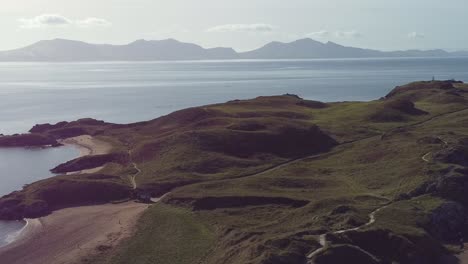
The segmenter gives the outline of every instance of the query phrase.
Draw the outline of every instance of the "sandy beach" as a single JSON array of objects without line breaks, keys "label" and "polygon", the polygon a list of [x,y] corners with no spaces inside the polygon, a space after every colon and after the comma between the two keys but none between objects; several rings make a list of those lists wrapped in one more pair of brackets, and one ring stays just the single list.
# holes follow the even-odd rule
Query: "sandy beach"
[{"label": "sandy beach", "polygon": [[[82,136],[74,137],[65,139],[60,141],[60,144],[73,146],[79,149],[80,153],[79,157],[90,155],[98,155],[107,154],[111,151],[112,147],[109,143],[100,140],[88,135],[84,135]],[[93,173],[97,172],[103,168],[101,167],[75,172],[71,172],[67,174],[88,173]]]},{"label": "sandy beach", "polygon": [[28,221],[28,225],[22,235],[16,241],[0,250],[0,262],[11,264],[42,264],[46,263],[57,264],[82,263],[86,261],[86,257],[101,253],[118,244],[121,240],[130,236],[134,231],[137,220],[148,205],[139,203],[129,202],[128,203],[91,206],[64,209],[55,212],[45,217]]},{"label": "sandy beach", "polygon": [[[128,203],[77,207],[64,209],[53,212],[51,215],[37,219],[27,219],[27,224],[14,242],[0,249],[0,263],[17,264],[42,264],[46,263],[55,264],[84,263],[87,257],[97,254],[102,253],[118,244],[121,240],[130,236],[134,231],[137,220],[148,205],[134,202],[126,202]],[[97,155],[109,153],[112,148],[110,144],[89,136],[80,136],[60,141],[65,145],[72,145],[78,147],[80,151],[80,156],[91,155]],[[82,171],[82,173],[100,170],[100,167],[90,170]]]}]

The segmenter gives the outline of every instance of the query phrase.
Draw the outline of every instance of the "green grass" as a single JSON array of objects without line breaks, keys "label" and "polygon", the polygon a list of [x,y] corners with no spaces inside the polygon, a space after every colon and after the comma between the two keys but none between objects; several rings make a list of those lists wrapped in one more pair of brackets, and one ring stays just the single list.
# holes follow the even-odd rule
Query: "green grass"
[{"label": "green grass", "polygon": [[156,204],[146,211],[139,221],[138,230],[133,238],[123,243],[115,256],[106,261],[99,262],[97,263],[116,264],[125,264],[129,263],[140,264],[172,264],[176,263],[185,264],[192,264],[204,258],[205,256],[214,245],[215,235],[211,227],[204,225],[198,216],[192,212],[182,208],[178,208],[162,204]]},{"label": "green grass", "polygon": [[444,201],[443,199],[428,195],[409,200],[397,202],[376,214],[377,219],[375,225],[370,228],[375,229],[387,229],[399,234],[405,235],[406,234],[420,234],[425,232],[424,228],[428,223],[428,216],[430,212],[440,206]]}]

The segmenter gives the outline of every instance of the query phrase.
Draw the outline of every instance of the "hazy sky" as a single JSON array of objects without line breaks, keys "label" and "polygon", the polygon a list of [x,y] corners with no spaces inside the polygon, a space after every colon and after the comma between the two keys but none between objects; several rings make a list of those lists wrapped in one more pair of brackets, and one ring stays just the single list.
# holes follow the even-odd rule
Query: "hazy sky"
[{"label": "hazy sky", "polygon": [[123,44],[138,39],[158,39],[173,38],[183,41],[198,43],[206,47],[223,46],[231,46],[240,51],[256,48],[272,40],[291,41],[300,38],[309,37],[322,41],[333,41],[341,44],[387,50],[416,48],[425,49],[438,48],[451,49],[468,49],[468,20],[466,16],[468,9],[467,0],[276,0],[72,0],[3,0],[0,4],[0,30],[2,37],[0,43],[0,50],[11,49],[27,45],[42,39],[63,38],[79,40],[96,43],[106,43]]}]

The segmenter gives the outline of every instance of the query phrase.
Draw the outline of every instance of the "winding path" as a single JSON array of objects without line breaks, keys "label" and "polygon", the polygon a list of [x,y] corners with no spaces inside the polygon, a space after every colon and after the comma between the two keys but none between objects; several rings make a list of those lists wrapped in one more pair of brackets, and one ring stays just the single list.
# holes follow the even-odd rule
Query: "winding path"
[{"label": "winding path", "polygon": [[[314,263],[313,260],[316,256],[326,250],[328,246],[327,235],[332,234],[344,234],[353,231],[357,231],[369,226],[375,223],[376,219],[376,214],[381,211],[390,206],[394,202],[390,202],[385,205],[377,209],[370,214],[369,215],[369,221],[366,223],[358,227],[330,232],[320,235],[318,241],[321,247],[307,255],[308,263]],[[411,124],[405,126],[401,126],[390,130],[382,134],[381,139],[384,139],[389,133],[410,127],[413,127],[427,123],[437,118],[461,112],[468,110],[468,108],[464,108],[459,110],[458,110],[436,115],[428,119]],[[432,155],[432,151],[422,156],[422,160],[426,162],[430,162],[428,156]],[[376,137],[374,136],[369,137],[353,141],[351,143],[362,141],[371,138]],[[449,143],[440,137],[437,138],[442,141],[445,148]],[[348,144],[348,142],[340,144],[341,145]],[[281,167],[286,165],[288,164],[282,164]],[[372,255],[364,251],[366,253],[373,257]],[[303,160],[308,158],[298,159]]]},{"label": "winding path", "polygon": [[132,165],[137,172],[135,174],[131,175],[130,179],[132,186],[134,190],[137,189],[136,177],[142,172],[141,169],[140,170],[135,162],[132,162]]},{"label": "winding path", "polygon": [[[431,151],[427,153],[423,156],[422,155],[422,160],[428,163],[432,162],[430,161],[432,160],[427,157],[431,155],[432,155],[433,151]],[[444,145],[444,147],[447,147],[448,146],[448,142],[441,138],[442,137],[437,137],[437,139],[441,140]]]},{"label": "winding path", "polygon": [[136,190],[137,188],[136,177],[142,172],[141,170],[135,162],[133,161],[132,156],[132,150],[129,148],[127,152],[128,152],[128,154],[131,166],[136,170],[136,174],[135,172],[134,174],[129,176],[130,181],[133,189]]},{"label": "winding path", "polygon": [[330,232],[320,235],[318,241],[321,246],[320,248],[314,251],[307,255],[308,260],[309,258],[309,263],[313,263],[313,258],[324,251],[325,251],[328,246],[328,242],[326,236],[330,234],[343,234],[354,231],[357,231],[373,224],[376,222],[376,214],[382,210],[383,210],[388,207],[393,203],[391,202],[390,202],[385,205],[375,210],[371,213],[369,215],[369,221],[366,223],[358,227],[346,229],[335,231]]}]

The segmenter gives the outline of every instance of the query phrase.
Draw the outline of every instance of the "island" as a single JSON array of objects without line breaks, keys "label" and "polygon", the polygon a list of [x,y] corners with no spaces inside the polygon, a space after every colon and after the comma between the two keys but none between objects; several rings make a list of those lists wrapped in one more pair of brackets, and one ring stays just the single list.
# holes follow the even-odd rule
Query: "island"
[{"label": "island", "polygon": [[[380,99],[367,102],[342,102],[326,103],[302,99],[296,95],[266,96],[186,109],[149,121],[130,124],[114,124],[92,119],[37,125],[27,134],[0,137],[0,146],[57,146],[63,144],[81,144],[69,138],[85,137],[109,145],[106,151],[92,152],[51,169],[59,175],[27,186],[0,199],[0,220],[43,219],[55,215],[56,219],[87,221],[88,226],[94,226],[94,235],[102,238],[91,246],[81,245],[60,246],[69,253],[80,247],[78,263],[118,264],[131,263],[193,263],[216,264],[258,263],[264,264],[325,263],[435,263],[461,252],[460,245],[467,235],[468,173],[468,85],[458,81],[442,81],[421,81],[397,87]],[[6,250],[0,250],[0,259],[14,256],[15,244]],[[110,235],[103,238],[101,233],[112,224],[118,227],[131,223],[126,228],[109,231]],[[24,238],[18,246],[34,247],[34,242]],[[98,217],[110,216],[108,224]],[[31,251],[22,255],[36,254],[36,258],[42,253]]]}]

